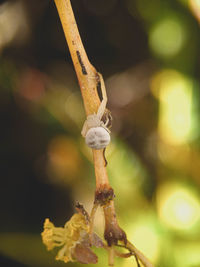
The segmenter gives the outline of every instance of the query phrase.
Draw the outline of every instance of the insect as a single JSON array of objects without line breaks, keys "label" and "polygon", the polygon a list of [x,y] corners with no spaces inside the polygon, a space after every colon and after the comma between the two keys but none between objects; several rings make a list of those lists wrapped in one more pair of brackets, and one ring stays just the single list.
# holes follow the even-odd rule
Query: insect
[{"label": "insect", "polygon": [[106,148],[106,147],[110,142],[110,131],[108,128],[109,120],[108,115],[105,124],[102,120],[102,118],[104,114],[107,102],[107,98],[106,91],[103,79],[101,74],[99,73],[98,73],[100,80],[102,95],[103,98],[101,103],[96,114],[92,114],[88,115],[81,132],[82,135],[85,139],[86,144],[91,148],[97,150]]}]

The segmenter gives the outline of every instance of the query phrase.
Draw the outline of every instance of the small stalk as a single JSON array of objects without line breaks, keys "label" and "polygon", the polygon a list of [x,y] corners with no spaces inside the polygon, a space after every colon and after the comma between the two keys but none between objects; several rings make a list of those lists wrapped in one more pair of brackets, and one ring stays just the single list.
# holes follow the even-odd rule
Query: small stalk
[{"label": "small stalk", "polygon": [[[104,84],[101,85],[99,74],[89,61],[80,37],[76,22],[71,5],[70,0],[54,0],[57,8],[71,56],[77,76],[81,91],[85,109],[87,115],[97,113],[100,104],[100,100],[97,89],[98,86],[104,86]],[[131,252],[130,255],[135,254],[143,264],[146,267],[153,267],[153,265],[146,259],[142,253],[138,250],[128,241],[127,241],[125,232],[120,228],[117,221],[114,203],[114,192],[109,183],[106,167],[104,152],[103,148],[102,150],[93,150],[93,156],[96,180],[96,186],[94,206],[90,218],[90,237],[92,234],[95,214],[96,210],[99,205],[103,207],[105,222],[105,229],[104,236],[108,244],[107,250],[109,251],[109,264],[113,266],[115,253],[114,246],[120,242],[124,244],[122,245]]]}]

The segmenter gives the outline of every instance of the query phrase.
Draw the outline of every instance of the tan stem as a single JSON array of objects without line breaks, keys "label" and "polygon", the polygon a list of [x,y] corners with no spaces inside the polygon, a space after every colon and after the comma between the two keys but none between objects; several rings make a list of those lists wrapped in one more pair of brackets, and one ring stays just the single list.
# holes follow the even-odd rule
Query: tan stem
[{"label": "tan stem", "polygon": [[[70,0],[54,0],[56,5],[70,52],[80,86],[84,104],[86,115],[97,113],[100,103],[100,101],[97,90],[97,85],[99,84],[100,80],[99,74],[89,61],[81,40],[71,5]],[[119,227],[117,223],[113,199],[109,203],[103,206],[106,224],[107,228],[108,238],[109,238],[110,233],[114,235],[115,243],[119,240],[126,242],[126,237],[124,232]],[[103,150],[93,150],[94,165],[95,169],[96,181],[96,190],[99,190],[101,196],[100,188],[110,189],[108,177],[106,169],[105,158],[104,160]],[[152,263],[149,263],[142,253],[137,250],[129,241],[126,247],[131,251],[135,253],[138,257],[145,267],[153,267]],[[109,255],[110,257],[110,265],[114,264],[113,263],[113,247],[111,246]]]},{"label": "tan stem", "polygon": [[[80,86],[85,108],[86,114],[91,114],[96,113],[100,105],[100,101],[97,90],[97,85],[99,81],[99,77],[96,70],[89,61],[83,45],[81,39],[71,5],[70,0],[55,0],[55,2],[60,18],[69,48],[72,59]],[[95,170],[97,187],[101,184],[109,183],[104,161],[103,150],[93,150],[93,153]],[[83,73],[83,66],[87,74]],[[80,56],[78,59],[77,52],[78,51]],[[81,62],[79,61],[81,57]]]},{"label": "tan stem", "polygon": [[107,172],[105,164],[105,162],[103,154],[103,150],[93,150],[93,158],[95,163],[94,168],[95,166],[96,185],[97,190],[100,186],[105,185],[107,184],[108,186],[109,182]]},{"label": "tan stem", "polygon": [[114,263],[115,251],[113,246],[112,246],[108,248],[108,262],[109,266],[114,266]]},{"label": "tan stem", "polygon": [[91,245],[92,243],[92,238],[94,226],[94,222],[95,216],[98,206],[98,204],[94,204],[90,215],[90,224],[89,235]]},{"label": "tan stem", "polygon": [[104,210],[105,218],[105,223],[106,225],[110,225],[111,223],[115,225],[118,225],[115,211],[114,202],[113,200],[111,201],[106,205],[104,205],[103,210]]},{"label": "tan stem", "polygon": [[87,116],[89,114],[96,113],[98,109],[100,102],[97,91],[96,87],[98,82],[98,75],[96,69],[91,65],[89,61],[83,45],[81,39],[73,12],[71,5],[70,0],[55,0],[55,2],[59,15],[63,28],[70,52],[75,69],[81,90],[85,108]]}]

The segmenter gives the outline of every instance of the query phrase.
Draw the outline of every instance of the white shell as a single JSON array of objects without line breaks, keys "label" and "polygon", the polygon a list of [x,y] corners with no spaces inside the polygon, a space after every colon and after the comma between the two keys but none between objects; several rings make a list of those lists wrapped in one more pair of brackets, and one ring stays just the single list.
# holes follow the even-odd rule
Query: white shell
[{"label": "white shell", "polygon": [[87,132],[85,139],[86,144],[91,148],[92,148],[97,150],[105,148],[110,142],[110,134],[102,127],[93,127],[95,128],[90,128]]}]

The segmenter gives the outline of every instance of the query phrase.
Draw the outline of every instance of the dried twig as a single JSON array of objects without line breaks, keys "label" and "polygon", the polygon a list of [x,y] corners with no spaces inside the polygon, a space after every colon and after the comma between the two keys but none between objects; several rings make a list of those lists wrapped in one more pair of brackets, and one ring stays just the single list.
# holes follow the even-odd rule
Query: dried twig
[{"label": "dried twig", "polygon": [[[99,74],[89,61],[81,40],[70,2],[70,0],[54,0],[58,11],[65,35],[80,86],[84,104],[86,115],[96,113],[100,105],[100,101],[97,90],[97,87],[103,87],[104,83]],[[113,266],[114,262],[115,251],[114,246],[120,243],[131,252],[130,255],[135,255],[145,267],[154,267],[143,254],[138,250],[128,241],[127,241],[125,232],[120,228],[117,221],[113,198],[114,198],[114,193],[109,183],[108,177],[106,169],[106,165],[103,148],[100,150],[93,150],[93,154],[96,182],[96,188],[94,206],[92,211],[90,220],[91,222],[90,235],[92,233],[94,218],[97,206],[99,205],[103,207],[105,219],[105,229],[104,236],[108,245],[107,249],[109,253],[109,264]]]}]

